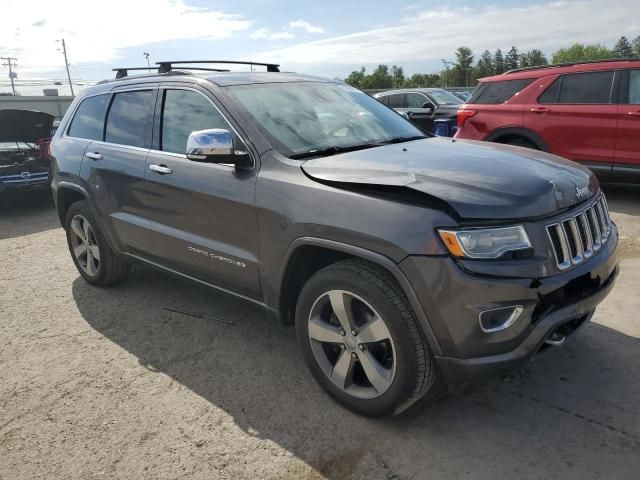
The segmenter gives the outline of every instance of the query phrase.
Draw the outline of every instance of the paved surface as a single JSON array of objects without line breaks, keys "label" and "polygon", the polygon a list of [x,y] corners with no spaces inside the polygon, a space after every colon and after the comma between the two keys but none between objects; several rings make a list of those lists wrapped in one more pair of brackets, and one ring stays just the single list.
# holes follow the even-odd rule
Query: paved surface
[{"label": "paved surface", "polygon": [[[611,187],[606,189],[614,219],[620,224],[622,272],[614,292],[599,309],[593,321],[571,344],[546,356],[509,381],[495,381],[464,395],[449,398],[401,417],[375,421],[357,417],[333,403],[312,380],[303,365],[292,330],[276,325],[254,306],[139,266],[123,285],[106,289],[91,288],[79,277],[71,261],[50,200],[43,196],[3,206],[0,212],[0,479],[188,478],[423,479],[492,478],[639,479],[640,468],[640,291],[640,187]],[[170,313],[164,307],[178,308],[232,321],[232,325]]]}]

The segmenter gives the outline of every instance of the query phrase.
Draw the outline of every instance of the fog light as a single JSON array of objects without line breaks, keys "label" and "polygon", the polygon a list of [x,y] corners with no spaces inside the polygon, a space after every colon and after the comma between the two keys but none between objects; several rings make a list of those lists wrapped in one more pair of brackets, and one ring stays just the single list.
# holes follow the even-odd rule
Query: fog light
[{"label": "fog light", "polygon": [[516,321],[525,308],[519,304],[514,306],[502,307],[483,311],[479,315],[479,323],[483,332],[488,333],[494,333],[508,328]]}]

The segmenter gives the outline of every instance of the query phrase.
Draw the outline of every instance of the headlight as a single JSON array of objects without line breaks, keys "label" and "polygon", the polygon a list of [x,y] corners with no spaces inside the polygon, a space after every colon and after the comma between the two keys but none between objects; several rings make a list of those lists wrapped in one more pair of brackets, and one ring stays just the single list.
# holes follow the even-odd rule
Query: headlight
[{"label": "headlight", "polygon": [[492,228],[482,228],[463,230],[439,230],[439,234],[450,253],[457,257],[464,257],[476,259],[486,259],[497,258],[507,252],[531,248],[532,246],[527,234],[523,226],[512,226],[514,227]]}]

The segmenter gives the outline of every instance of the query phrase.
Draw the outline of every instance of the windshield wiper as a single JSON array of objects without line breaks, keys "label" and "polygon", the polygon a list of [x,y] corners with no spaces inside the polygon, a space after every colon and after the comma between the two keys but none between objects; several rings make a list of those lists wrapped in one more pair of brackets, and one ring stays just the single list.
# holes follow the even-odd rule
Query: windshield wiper
[{"label": "windshield wiper", "polygon": [[294,154],[289,156],[289,158],[294,159],[300,159],[314,157],[324,157],[333,155],[343,153],[376,147],[380,145],[376,143],[369,144],[368,142],[364,144],[360,144],[348,146],[333,146],[325,148],[320,149],[316,149],[305,152]]},{"label": "windshield wiper", "polygon": [[431,138],[425,135],[417,135],[413,136],[396,137],[389,140],[381,141],[383,142],[378,143],[378,145],[386,145],[391,144],[402,143],[415,140],[429,138]]}]

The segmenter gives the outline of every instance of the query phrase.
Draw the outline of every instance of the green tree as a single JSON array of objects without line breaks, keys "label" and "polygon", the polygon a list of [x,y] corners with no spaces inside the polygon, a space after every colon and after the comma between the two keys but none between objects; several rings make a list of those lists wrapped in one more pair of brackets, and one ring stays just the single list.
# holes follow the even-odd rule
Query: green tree
[{"label": "green tree", "polygon": [[519,54],[517,49],[514,45],[512,47],[505,57],[505,65],[504,67],[506,71],[518,68],[519,64]]},{"label": "green tree", "polygon": [[543,52],[537,49],[532,50],[528,51],[521,54],[519,60],[519,67],[532,67],[544,65],[548,65],[548,61],[546,57]]},{"label": "green tree", "polygon": [[345,84],[346,83],[356,88],[360,89],[364,88],[364,82],[366,75],[366,68],[363,66],[360,70],[352,71],[349,75],[345,80]]},{"label": "green tree", "polygon": [[460,47],[455,51],[456,58],[456,62],[453,69],[454,86],[469,86],[469,82],[472,80],[473,74],[473,65],[474,57],[471,49],[464,47]]},{"label": "green tree", "polygon": [[640,57],[640,35],[634,39],[632,43],[633,43],[634,56],[639,57]]},{"label": "green tree", "polygon": [[585,45],[577,43],[569,47],[558,50],[552,56],[552,62],[553,64],[606,59],[614,56],[613,52],[606,47],[599,44]]},{"label": "green tree", "polygon": [[617,42],[614,47],[613,52],[615,57],[624,58],[629,58],[633,57],[633,48],[626,36],[622,36]]},{"label": "green tree", "polygon": [[393,65],[391,68],[391,74],[392,78],[393,88],[401,88],[405,82],[405,77],[402,66]]},{"label": "green tree", "polygon": [[437,87],[441,86],[441,80],[440,75],[436,74],[427,74],[417,73],[412,75],[412,76],[405,80],[403,87],[410,88]]},{"label": "green tree", "polygon": [[477,63],[474,73],[474,79],[477,80],[477,79],[493,75],[495,73],[494,66],[494,61],[492,56],[489,50],[485,50],[481,55]]},{"label": "green tree", "polygon": [[365,76],[362,88],[369,89],[384,89],[393,88],[393,79],[390,73],[388,65],[379,65],[370,75]]},{"label": "green tree", "polygon": [[497,49],[494,54],[493,65],[495,74],[500,74],[504,73],[505,69],[505,64],[503,55],[501,49]]}]

